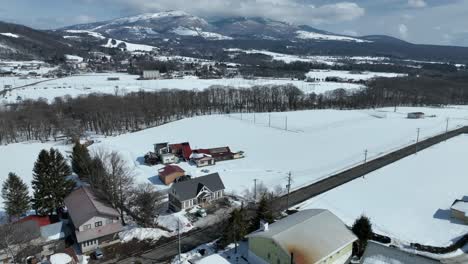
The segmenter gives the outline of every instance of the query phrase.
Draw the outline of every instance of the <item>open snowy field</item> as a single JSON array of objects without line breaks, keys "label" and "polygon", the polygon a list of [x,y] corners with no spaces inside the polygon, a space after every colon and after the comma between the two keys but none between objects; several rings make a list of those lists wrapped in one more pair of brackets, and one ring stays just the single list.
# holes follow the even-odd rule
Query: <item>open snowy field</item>
[{"label": "open snowy field", "polygon": [[312,208],[324,208],[330,210],[350,225],[363,213],[370,218],[374,227],[377,231],[398,239],[405,243],[414,242],[438,246],[444,246],[452,243],[459,237],[468,232],[468,226],[450,218],[450,207],[454,201],[468,195],[468,178],[465,174],[468,170],[468,163],[466,159],[468,155],[468,135],[463,135],[439,144],[383,168],[310,200],[301,205],[301,209]]},{"label": "open snowy field", "polygon": [[[311,83],[302,81],[286,79],[272,79],[262,78],[251,80],[241,78],[221,79],[200,79],[191,76],[181,79],[137,80],[140,76],[118,73],[106,73],[104,74],[94,74],[74,76],[43,82],[39,84],[18,89],[9,92],[2,98],[0,98],[0,102],[9,103],[16,102],[18,96],[23,99],[32,99],[45,98],[50,102],[56,97],[62,97],[68,95],[74,97],[94,93],[114,94],[123,95],[130,92],[134,92],[142,90],[147,91],[153,91],[167,88],[168,89],[194,90],[195,89],[202,90],[214,85],[232,86],[237,87],[248,88],[257,85],[268,85],[291,84],[295,85],[306,93],[310,93],[314,92],[318,94],[341,88],[348,90],[362,89],[362,85],[348,83],[318,82]],[[15,77],[13,78],[0,78],[0,84],[10,84],[15,87],[40,81],[42,79],[34,79],[20,80]],[[107,81],[108,77],[120,77],[119,81]]]},{"label": "open snowy field", "polygon": [[408,75],[406,74],[391,73],[379,72],[363,72],[353,73],[348,71],[326,70],[311,70],[307,75],[307,77],[315,78],[317,79],[324,80],[328,77],[336,77],[348,80],[368,80],[379,77],[393,78],[398,77],[403,77]]},{"label": "open snowy field", "polygon": [[[468,107],[443,108],[399,108],[395,114],[392,109],[340,111],[329,110],[303,111],[271,114],[271,127],[268,126],[268,114],[256,114],[254,124],[254,114],[242,115],[237,114],[230,117],[224,115],[204,116],[186,119],[134,133],[105,138],[97,138],[92,150],[103,148],[119,151],[128,161],[129,165],[133,170],[138,183],[151,182],[161,189],[168,188],[161,184],[157,175],[158,166],[151,167],[143,164],[143,155],[153,149],[153,143],[168,142],[176,143],[188,141],[193,148],[205,148],[223,146],[230,146],[232,151],[245,151],[246,158],[238,160],[219,162],[216,166],[204,168],[211,172],[219,172],[229,192],[241,194],[248,188],[252,188],[254,179],[258,179],[269,187],[285,186],[287,174],[291,170],[293,178],[292,188],[296,188],[314,182],[340,170],[363,161],[365,148],[371,158],[411,143],[415,142],[417,128],[421,128],[421,139],[444,131],[447,117],[451,118],[449,124],[450,128],[468,124]],[[4,180],[10,171],[17,172],[29,185],[31,180],[33,164],[40,150],[44,148],[57,147],[63,151],[69,151],[71,147],[52,142],[50,143],[22,143],[0,146],[0,181]],[[416,120],[406,119],[406,112],[421,111],[437,117]],[[207,174],[200,169],[185,163],[179,163],[189,175],[198,176]],[[285,131],[286,117],[288,126]]]}]

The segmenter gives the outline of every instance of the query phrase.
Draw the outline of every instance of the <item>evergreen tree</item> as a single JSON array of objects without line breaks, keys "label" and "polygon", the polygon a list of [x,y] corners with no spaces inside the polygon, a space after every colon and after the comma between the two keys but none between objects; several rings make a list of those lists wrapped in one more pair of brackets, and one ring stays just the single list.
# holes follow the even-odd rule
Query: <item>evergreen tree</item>
[{"label": "evergreen tree", "polygon": [[4,201],[5,210],[10,219],[13,217],[17,218],[27,213],[27,211],[31,208],[30,204],[30,200],[28,186],[14,173],[10,172],[5,182],[3,183],[1,195]]},{"label": "evergreen tree", "polygon": [[272,211],[270,207],[269,201],[266,195],[263,195],[260,200],[257,208],[255,217],[252,219],[249,227],[249,231],[252,232],[258,229],[259,229],[261,221],[265,221],[269,223],[273,223],[274,219]]},{"label": "evergreen tree", "polygon": [[77,141],[73,149],[71,160],[72,168],[73,172],[77,174],[80,178],[81,179],[87,179],[90,177],[92,164],[92,160],[88,150],[86,146],[82,144],[81,144]]},{"label": "evergreen tree", "polygon": [[66,196],[71,192],[74,187],[74,182],[66,178],[71,174],[71,170],[61,153],[55,149],[51,148],[49,152],[45,150],[41,151],[34,166],[32,186],[34,191],[33,206],[37,213],[45,215],[47,214],[51,214],[63,207],[63,203]]},{"label": "evergreen tree", "polygon": [[228,245],[232,243],[236,243],[236,251],[237,249],[237,242],[244,238],[247,234],[248,228],[248,223],[246,219],[245,213],[245,209],[241,208],[242,209],[234,209],[231,213],[226,226],[218,243],[221,248],[225,248]]},{"label": "evergreen tree", "polygon": [[353,225],[352,228],[353,233],[357,236],[359,240],[357,243],[357,247],[356,252],[358,256],[362,256],[367,246],[367,242],[373,237],[372,225],[369,218],[364,215],[357,219]]}]

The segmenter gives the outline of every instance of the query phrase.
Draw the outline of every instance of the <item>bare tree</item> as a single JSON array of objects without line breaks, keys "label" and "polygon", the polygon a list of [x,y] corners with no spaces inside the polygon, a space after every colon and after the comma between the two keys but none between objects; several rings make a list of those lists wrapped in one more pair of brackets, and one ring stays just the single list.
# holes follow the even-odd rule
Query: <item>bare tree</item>
[{"label": "bare tree", "polygon": [[[10,260],[14,263],[23,263],[23,261],[27,256],[31,255],[38,246],[33,243],[40,237],[39,227],[35,227],[29,223],[25,222],[26,223],[8,223],[0,225],[0,253],[6,254]],[[1,219],[0,222],[4,222]]]},{"label": "bare tree", "polygon": [[125,160],[118,152],[114,151],[110,152],[102,150],[99,150],[94,157],[93,162],[95,166],[96,174],[94,174],[90,180],[91,187],[96,190],[100,197],[117,209],[120,213],[122,224],[125,225],[124,214],[128,207],[129,199],[132,193],[134,179],[134,175],[131,168],[130,168]]},{"label": "bare tree", "polygon": [[160,192],[156,191],[153,185],[148,183],[138,185],[133,192],[133,196],[130,203],[132,212],[131,215],[138,223],[140,225],[146,227],[153,227],[157,226],[157,220],[159,215],[165,204],[163,202],[165,195]]}]

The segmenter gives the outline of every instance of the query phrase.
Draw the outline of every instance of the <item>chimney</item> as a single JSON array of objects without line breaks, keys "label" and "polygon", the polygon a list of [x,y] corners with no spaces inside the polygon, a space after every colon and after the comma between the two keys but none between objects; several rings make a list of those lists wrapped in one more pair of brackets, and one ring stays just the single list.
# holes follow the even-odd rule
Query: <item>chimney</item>
[{"label": "chimney", "polygon": [[269,223],[265,221],[261,220],[260,223],[260,230],[265,232],[269,230]]}]

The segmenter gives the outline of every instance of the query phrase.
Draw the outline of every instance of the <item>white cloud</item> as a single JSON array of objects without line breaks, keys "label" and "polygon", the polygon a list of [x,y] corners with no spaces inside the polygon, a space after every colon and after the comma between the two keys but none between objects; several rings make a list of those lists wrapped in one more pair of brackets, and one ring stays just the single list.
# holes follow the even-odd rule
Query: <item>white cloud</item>
[{"label": "white cloud", "polygon": [[427,6],[427,2],[426,4],[425,0],[408,0],[408,4],[410,7],[417,8],[422,8]]},{"label": "white cloud", "polygon": [[405,24],[401,24],[398,26],[398,30],[400,35],[403,39],[407,39],[408,37],[408,28]]},{"label": "white cloud", "polygon": [[211,17],[216,16],[247,16],[245,17],[259,16],[282,21],[305,24],[330,24],[354,20],[365,14],[365,9],[352,2],[342,2],[317,6],[294,0],[199,0],[195,1],[179,0],[113,0],[124,4],[133,11],[142,13],[169,10],[182,10],[195,15]]}]

